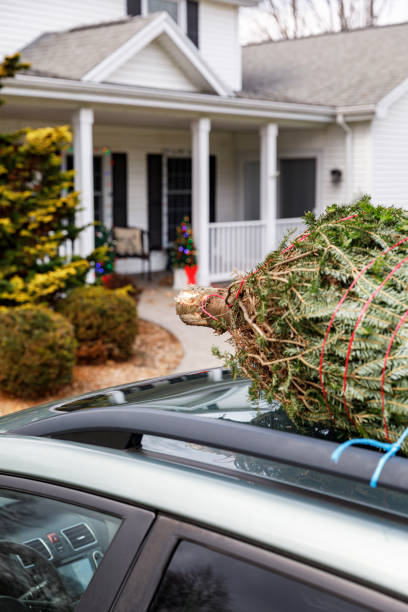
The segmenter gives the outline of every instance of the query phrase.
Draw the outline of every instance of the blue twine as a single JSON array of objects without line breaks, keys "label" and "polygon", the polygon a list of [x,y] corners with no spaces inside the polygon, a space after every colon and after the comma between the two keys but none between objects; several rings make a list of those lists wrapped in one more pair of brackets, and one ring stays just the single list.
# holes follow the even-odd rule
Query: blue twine
[{"label": "blue twine", "polygon": [[342,444],[332,453],[331,458],[337,464],[341,455],[345,449],[353,445],[358,444],[370,446],[386,451],[386,454],[381,457],[373,474],[370,481],[370,485],[372,488],[376,488],[380,475],[387,461],[399,451],[404,440],[408,435],[408,426],[394,444],[381,442],[371,439],[351,439]]}]

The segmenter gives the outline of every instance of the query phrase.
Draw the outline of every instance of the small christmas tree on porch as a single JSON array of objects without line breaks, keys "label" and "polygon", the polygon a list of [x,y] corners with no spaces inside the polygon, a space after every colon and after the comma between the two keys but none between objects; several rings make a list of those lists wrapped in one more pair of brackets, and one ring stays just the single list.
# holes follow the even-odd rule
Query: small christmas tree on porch
[{"label": "small christmas tree on porch", "polygon": [[[195,284],[195,279],[197,268],[196,252],[193,239],[193,235],[189,217],[185,216],[181,224],[176,229],[176,237],[171,254],[172,267],[176,270],[182,268],[185,272],[187,276],[187,280],[188,284]],[[184,286],[184,280],[180,286]]]}]

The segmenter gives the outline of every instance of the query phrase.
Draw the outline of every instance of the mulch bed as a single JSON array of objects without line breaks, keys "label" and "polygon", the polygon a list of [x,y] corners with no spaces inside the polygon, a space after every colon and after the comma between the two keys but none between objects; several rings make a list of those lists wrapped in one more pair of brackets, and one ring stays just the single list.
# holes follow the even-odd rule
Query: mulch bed
[{"label": "mulch bed", "polygon": [[0,392],[0,414],[5,415],[34,405],[80,394],[99,389],[140,380],[157,377],[168,374],[175,370],[183,357],[183,349],[181,344],[175,336],[165,329],[158,325],[146,320],[139,320],[139,332],[134,345],[134,353],[130,360],[123,362],[110,361],[102,365],[79,365],[75,367],[73,382],[59,391],[58,393],[31,400],[10,397]]}]

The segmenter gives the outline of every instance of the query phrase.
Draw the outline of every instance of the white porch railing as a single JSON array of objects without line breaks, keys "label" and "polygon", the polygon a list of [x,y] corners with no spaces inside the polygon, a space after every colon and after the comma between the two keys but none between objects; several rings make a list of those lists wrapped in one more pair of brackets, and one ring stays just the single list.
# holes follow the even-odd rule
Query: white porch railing
[{"label": "white porch railing", "polygon": [[209,223],[210,274],[210,281],[229,280],[235,271],[242,272],[249,271],[262,261],[266,253],[265,243],[266,221],[258,220],[254,221],[224,222]]},{"label": "white porch railing", "polygon": [[276,245],[278,246],[284,237],[289,231],[293,232],[289,239],[290,243],[305,231],[305,226],[303,222],[302,218],[287,218],[285,219],[276,219]]}]

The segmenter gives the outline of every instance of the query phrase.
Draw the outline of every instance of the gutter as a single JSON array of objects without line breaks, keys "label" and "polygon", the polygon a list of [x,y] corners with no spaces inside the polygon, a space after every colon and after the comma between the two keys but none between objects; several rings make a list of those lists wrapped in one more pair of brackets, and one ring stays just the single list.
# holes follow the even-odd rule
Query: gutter
[{"label": "gutter", "polygon": [[280,102],[247,98],[233,97],[145,88],[137,88],[129,86],[103,83],[95,83],[66,79],[25,75],[18,75],[14,78],[5,80],[1,95],[36,98],[52,100],[71,101],[77,104],[92,103],[175,110],[182,111],[207,112],[267,119],[287,119],[328,123],[334,122],[335,117],[335,111],[333,107],[298,103]]},{"label": "gutter", "polygon": [[345,134],[345,152],[346,164],[345,162],[346,170],[346,199],[348,204],[350,204],[352,200],[352,173],[353,169],[352,132],[352,128],[345,122],[343,114],[339,113],[336,116],[336,123],[344,130]]}]

